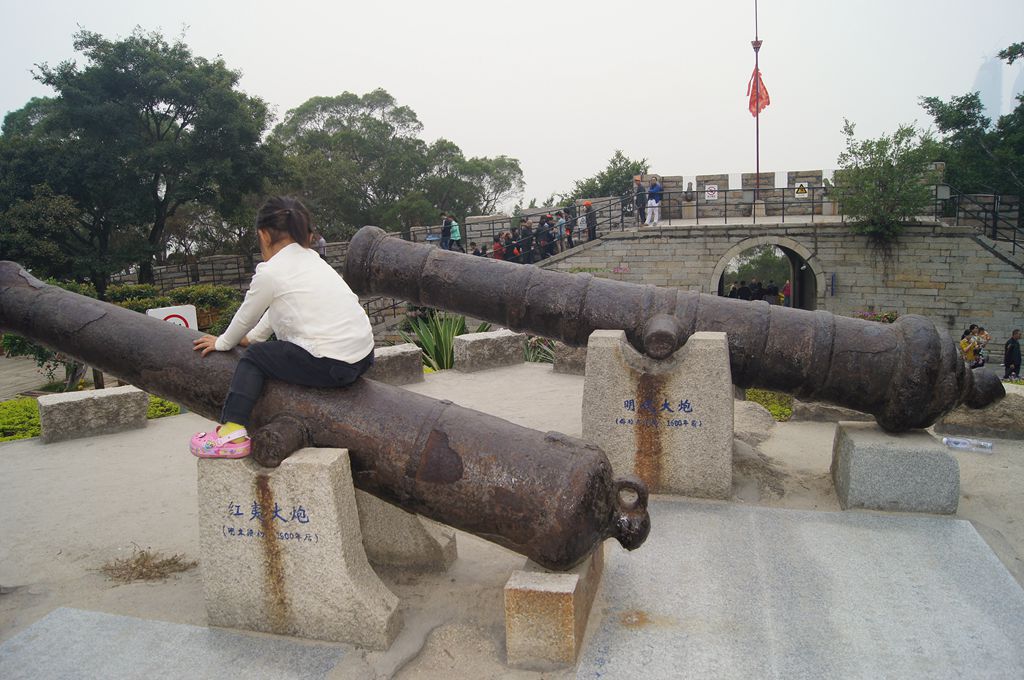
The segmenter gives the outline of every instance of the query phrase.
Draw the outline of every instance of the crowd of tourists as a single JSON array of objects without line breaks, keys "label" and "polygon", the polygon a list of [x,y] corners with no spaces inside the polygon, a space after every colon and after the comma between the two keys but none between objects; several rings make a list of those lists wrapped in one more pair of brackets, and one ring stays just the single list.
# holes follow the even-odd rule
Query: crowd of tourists
[{"label": "crowd of tourists", "polygon": [[[987,348],[992,339],[991,334],[982,327],[976,324],[971,324],[963,333],[960,340],[960,349],[965,361],[970,368],[981,368],[989,362],[990,353]],[[1003,347],[1003,361],[1004,371],[1003,380],[1016,380],[1020,378],[1021,358],[1020,342],[1021,329],[1014,329]]]},{"label": "crowd of tourists", "polygon": [[792,283],[787,279],[781,288],[773,280],[769,280],[767,284],[764,284],[753,277],[750,282],[743,280],[732,282],[726,294],[729,298],[752,301],[765,301],[769,304],[791,306],[792,296]]},{"label": "crowd of tourists", "polygon": [[539,215],[536,225],[530,217],[521,218],[517,226],[493,236],[489,252],[487,243],[481,245],[474,241],[470,243],[472,255],[525,264],[533,264],[575,247],[581,228],[586,227],[586,240],[597,239],[597,212],[590,201],[584,201],[582,215],[572,206],[549,214]]}]

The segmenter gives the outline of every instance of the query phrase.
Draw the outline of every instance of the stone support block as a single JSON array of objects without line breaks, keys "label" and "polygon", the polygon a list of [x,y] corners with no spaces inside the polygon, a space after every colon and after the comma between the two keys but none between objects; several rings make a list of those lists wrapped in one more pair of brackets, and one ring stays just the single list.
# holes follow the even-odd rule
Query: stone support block
[{"label": "stone support block", "polygon": [[578,657],[594,598],[599,587],[604,568],[604,543],[584,562],[569,572],[550,572],[528,560],[523,570],[514,571],[504,587],[507,662],[510,666],[535,670],[544,670],[573,665]]},{"label": "stone support block", "polygon": [[120,387],[47,395],[38,398],[41,434],[42,443],[48,443],[113,433],[146,427],[149,398],[147,393],[127,384]]},{"label": "stone support block", "polygon": [[375,348],[374,365],[366,372],[365,377],[392,385],[400,385],[424,381],[424,375],[421,349],[413,343],[406,343],[387,347]]},{"label": "stone support block", "polygon": [[201,562],[208,621],[212,625],[346,643],[383,651],[392,643],[400,628],[398,598],[384,586],[370,566],[363,547],[348,453],[342,449],[304,449],[295,453],[274,470],[261,467],[250,458],[234,460],[198,460],[198,492]]},{"label": "stone support block", "polygon": [[554,344],[554,359],[553,368],[554,372],[559,373],[578,375],[584,375],[586,366],[587,347],[573,347],[557,341]]},{"label": "stone support block", "polygon": [[366,492],[356,490],[355,495],[361,529],[363,546],[370,563],[376,566],[394,567],[427,571],[445,571],[457,559],[457,544],[454,530],[441,524],[425,519],[385,502]]},{"label": "stone support block", "polygon": [[839,501],[843,509],[859,508],[899,512],[917,512],[952,514],[957,511],[960,491],[959,465],[951,453],[933,437],[923,430],[889,434],[873,423],[843,421],[836,424],[831,472]]},{"label": "stone support block", "polygon": [[454,368],[461,372],[474,372],[523,362],[526,335],[504,329],[496,331],[461,335],[454,338]]},{"label": "stone support block", "polygon": [[645,482],[650,492],[713,498],[728,498],[731,493],[734,397],[726,335],[722,333],[699,332],[692,335],[684,346],[666,360],[654,360],[639,353],[628,343],[624,332],[599,330],[592,333],[589,340],[582,410],[582,437],[606,451],[616,475],[635,474]]}]

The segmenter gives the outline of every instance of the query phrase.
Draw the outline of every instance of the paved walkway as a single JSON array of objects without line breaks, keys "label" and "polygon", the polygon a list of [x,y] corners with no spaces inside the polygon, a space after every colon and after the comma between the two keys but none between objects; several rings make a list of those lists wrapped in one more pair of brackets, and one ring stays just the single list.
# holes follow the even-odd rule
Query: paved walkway
[{"label": "paved walkway", "polygon": [[34,360],[26,357],[6,357],[0,354],[0,401],[11,399],[24,391],[37,389],[47,382],[46,377],[37,369]]}]

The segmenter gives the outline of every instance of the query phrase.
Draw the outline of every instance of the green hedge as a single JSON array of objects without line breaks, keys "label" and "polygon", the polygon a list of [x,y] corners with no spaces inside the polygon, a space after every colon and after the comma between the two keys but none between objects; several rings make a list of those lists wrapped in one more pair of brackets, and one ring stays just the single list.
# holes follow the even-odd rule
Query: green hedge
[{"label": "green hedge", "polygon": [[759,389],[746,389],[746,399],[764,406],[771,414],[776,421],[782,422],[790,420],[792,413],[793,400],[792,396],[782,393]]},{"label": "green hedge", "polygon": [[0,442],[39,436],[40,432],[40,424],[37,399],[33,398],[22,398],[0,402]]},{"label": "green hedge", "polygon": [[154,285],[148,284],[115,284],[108,287],[106,293],[106,298],[108,302],[118,304],[128,300],[156,298],[160,295],[159,291]]},{"label": "green hedge", "polygon": [[169,296],[140,297],[127,298],[116,303],[119,306],[136,312],[145,313],[148,309],[174,306],[175,304]]},{"label": "green hedge", "polygon": [[232,304],[239,302],[242,298],[241,291],[225,286],[217,286],[209,284],[186,286],[170,290],[168,294],[174,304],[192,304],[199,308],[223,309]]}]

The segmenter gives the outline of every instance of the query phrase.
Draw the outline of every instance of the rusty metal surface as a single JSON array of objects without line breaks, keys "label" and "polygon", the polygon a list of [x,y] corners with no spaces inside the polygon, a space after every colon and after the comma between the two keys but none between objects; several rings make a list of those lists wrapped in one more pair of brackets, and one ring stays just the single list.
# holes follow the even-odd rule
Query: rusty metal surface
[{"label": "rusty metal surface", "polygon": [[[550,569],[565,570],[579,563],[605,538],[613,537],[630,550],[642,544],[650,530],[646,488],[634,478],[613,479],[609,461],[601,450],[580,440],[556,433],[542,433],[472,410],[362,378],[349,388],[338,390],[306,388],[270,381],[253,414],[253,454],[260,463],[273,466],[302,445],[349,449],[355,486],[403,508],[474,534],[522,554]],[[39,282],[14,263],[0,261],[0,329],[14,332],[74,357],[149,392],[178,402],[208,418],[217,420],[241,350],[215,352],[203,359],[191,346],[198,333]],[[187,442],[181,442],[182,455],[187,455]]]},{"label": "rusty metal surface", "polygon": [[741,387],[758,387],[791,393],[803,400],[828,402],[874,415],[879,425],[891,432],[926,427],[961,402],[978,409],[1006,395],[995,374],[970,372],[949,334],[922,316],[906,315],[891,325],[833,315],[824,311],[809,311],[677,290],[560,272],[460,254],[392,238],[376,227],[363,227],[351,241],[343,274],[350,287],[359,294],[375,293],[406,299],[416,304],[454,311],[577,346],[585,346],[593,330],[624,330],[633,347],[653,358],[666,358],[697,331],[727,332],[733,383]]}]

